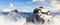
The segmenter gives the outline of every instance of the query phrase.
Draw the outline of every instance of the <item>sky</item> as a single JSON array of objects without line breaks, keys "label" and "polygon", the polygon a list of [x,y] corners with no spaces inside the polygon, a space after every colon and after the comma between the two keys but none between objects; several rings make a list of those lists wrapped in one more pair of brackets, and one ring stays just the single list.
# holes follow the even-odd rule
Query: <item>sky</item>
[{"label": "sky", "polygon": [[39,7],[44,6],[42,7],[53,9],[51,10],[58,11],[59,13],[60,7],[60,0],[0,0],[0,9],[8,8],[11,3],[15,6],[13,7],[16,7],[16,9],[21,9],[32,10]]},{"label": "sky", "polygon": [[0,0],[0,9],[8,8],[8,7],[11,3],[15,6],[13,7],[16,7],[16,9],[23,9],[32,10],[40,6],[48,7],[52,7],[48,4],[39,4],[39,5],[35,3],[31,2],[34,0]]}]

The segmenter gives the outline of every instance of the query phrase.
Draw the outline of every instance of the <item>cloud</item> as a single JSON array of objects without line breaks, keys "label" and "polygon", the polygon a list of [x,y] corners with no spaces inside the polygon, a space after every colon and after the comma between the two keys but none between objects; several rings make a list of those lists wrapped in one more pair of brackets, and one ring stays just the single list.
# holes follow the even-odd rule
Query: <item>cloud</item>
[{"label": "cloud", "polygon": [[59,12],[60,12],[59,9],[60,11],[60,2],[57,0],[56,0],[51,3],[52,7],[53,5],[54,11]]},{"label": "cloud", "polygon": [[29,3],[36,5],[39,5],[42,4],[40,5],[44,4],[45,0],[33,0]]}]

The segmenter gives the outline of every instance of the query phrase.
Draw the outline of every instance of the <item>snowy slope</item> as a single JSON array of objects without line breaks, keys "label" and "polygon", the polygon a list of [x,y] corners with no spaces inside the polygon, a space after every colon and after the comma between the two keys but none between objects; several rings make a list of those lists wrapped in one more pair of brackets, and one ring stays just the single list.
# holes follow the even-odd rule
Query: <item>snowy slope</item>
[{"label": "snowy slope", "polygon": [[[18,11],[20,12],[15,13],[17,12],[0,12],[0,25],[45,25],[47,24],[42,24],[34,23],[36,24],[29,22],[31,23],[26,23],[26,18],[29,17],[30,17],[30,18],[34,16],[33,13],[34,12],[22,12]],[[52,19],[57,23],[53,24],[55,23],[49,24],[46,25],[60,25],[60,18],[59,20],[60,16],[59,18],[60,14],[59,12],[58,14],[53,12],[50,14],[53,15],[57,18]],[[21,11],[22,11],[22,10],[21,9]]]},{"label": "snowy slope", "polygon": [[[30,17],[33,13],[32,12],[19,12],[19,13],[15,13],[15,12],[9,12],[7,15],[5,15],[6,14],[6,12],[2,12],[3,14],[0,14],[0,25],[23,25],[24,24],[24,25],[42,25],[42,24],[26,23],[26,17]],[[56,20],[53,21],[59,22],[57,21],[56,20],[60,20],[60,19],[57,19],[55,18]],[[49,24],[49,25],[54,25],[54,24]],[[57,23],[55,25],[58,25]],[[44,23],[43,25],[45,25]],[[4,14],[4,15],[3,14]],[[25,23],[25,24],[24,23]],[[60,25],[60,24],[59,25]]]}]

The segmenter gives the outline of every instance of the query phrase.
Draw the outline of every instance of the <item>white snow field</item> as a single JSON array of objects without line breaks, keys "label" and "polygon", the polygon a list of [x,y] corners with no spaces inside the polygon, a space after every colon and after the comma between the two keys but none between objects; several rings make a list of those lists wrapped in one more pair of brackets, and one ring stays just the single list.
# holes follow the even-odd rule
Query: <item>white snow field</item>
[{"label": "white snow field", "polygon": [[26,17],[28,17],[32,15],[33,17],[32,13],[28,14],[30,13],[22,13],[24,14],[20,13],[20,14],[14,12],[10,12],[10,13],[6,15],[2,14],[0,14],[0,25],[60,25],[60,22],[59,15],[56,15],[56,18],[55,15],[53,19],[51,20],[54,20],[50,23],[41,24],[37,23],[27,22],[26,24]]}]

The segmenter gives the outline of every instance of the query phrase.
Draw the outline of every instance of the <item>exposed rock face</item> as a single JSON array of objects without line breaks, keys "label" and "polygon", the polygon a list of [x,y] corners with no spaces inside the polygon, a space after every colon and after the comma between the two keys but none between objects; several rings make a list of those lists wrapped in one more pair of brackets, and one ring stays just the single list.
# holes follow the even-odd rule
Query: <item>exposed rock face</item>
[{"label": "exposed rock face", "polygon": [[42,7],[40,7],[35,9],[34,9],[33,13],[34,13],[33,17],[29,18],[33,20],[30,20],[34,22],[39,22],[44,23],[49,22],[51,18],[52,20],[53,16],[48,15],[50,14],[50,11],[49,10]]}]

